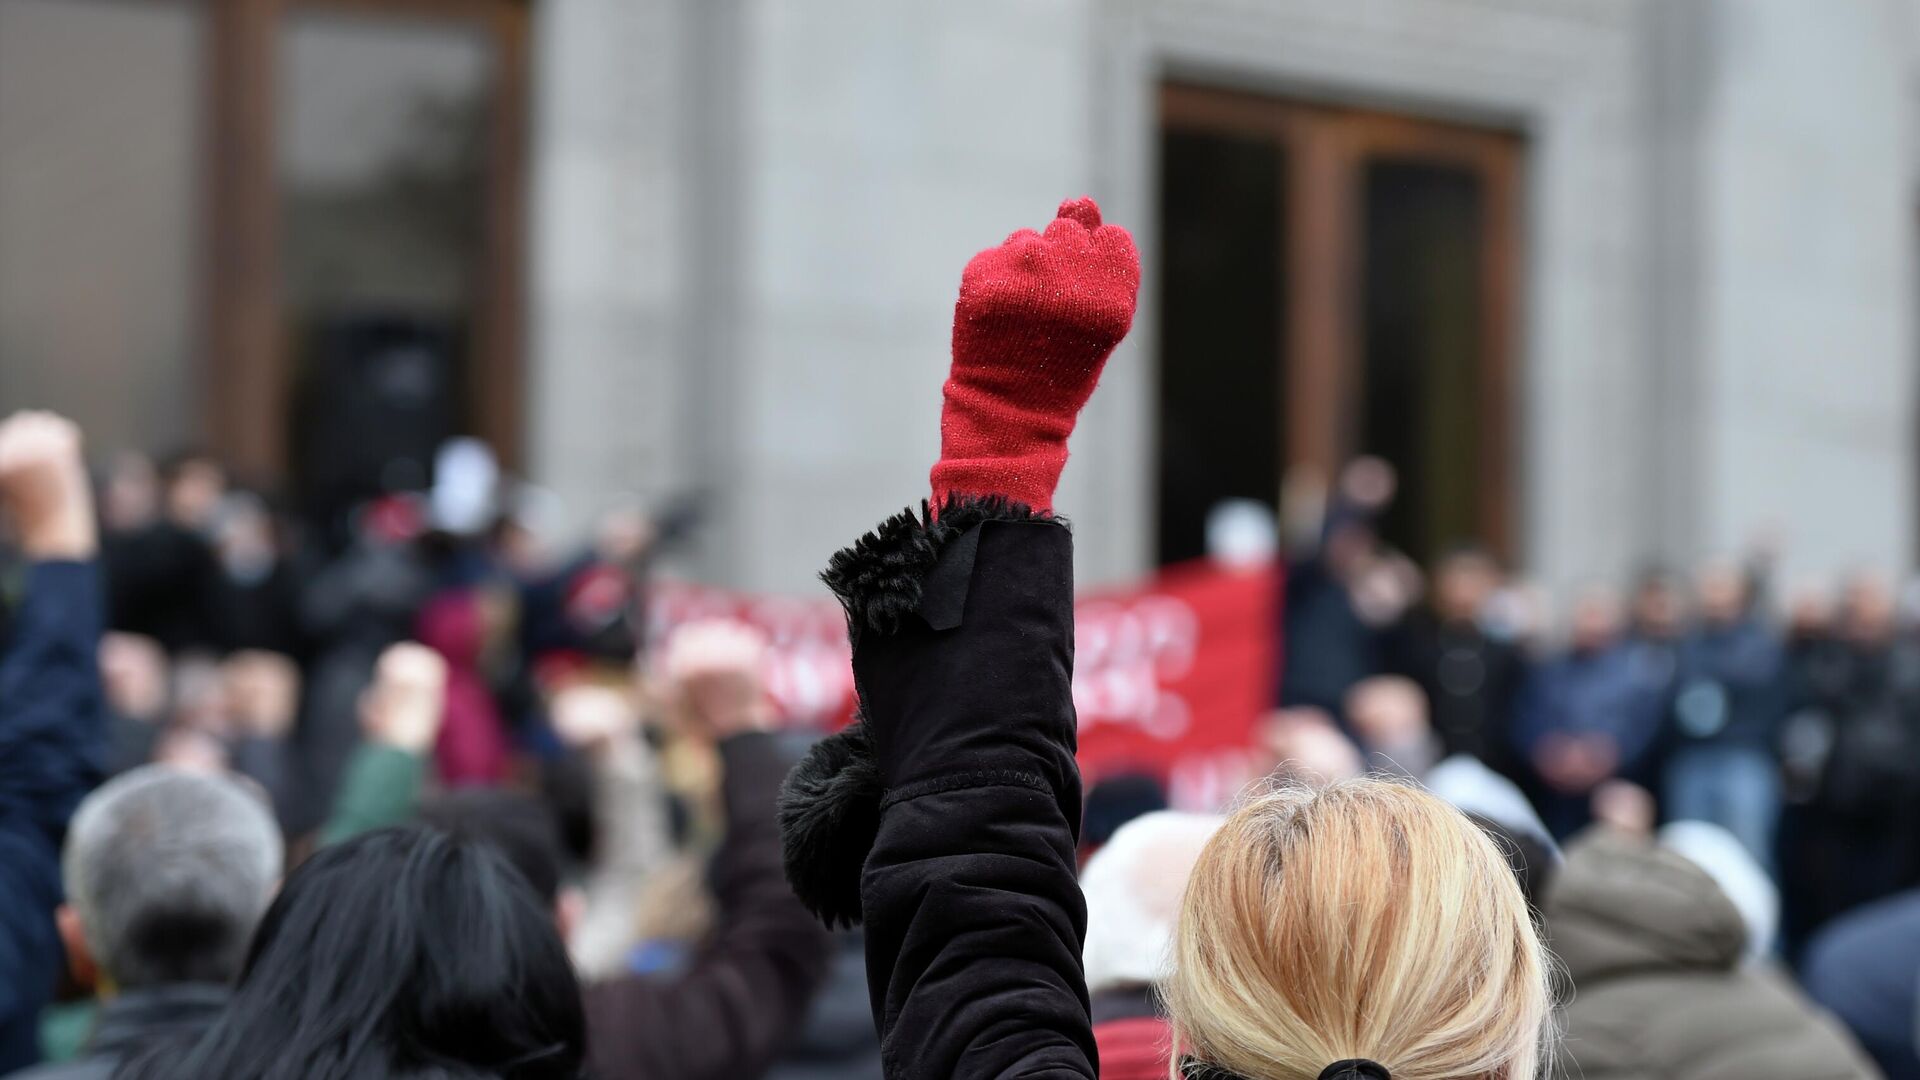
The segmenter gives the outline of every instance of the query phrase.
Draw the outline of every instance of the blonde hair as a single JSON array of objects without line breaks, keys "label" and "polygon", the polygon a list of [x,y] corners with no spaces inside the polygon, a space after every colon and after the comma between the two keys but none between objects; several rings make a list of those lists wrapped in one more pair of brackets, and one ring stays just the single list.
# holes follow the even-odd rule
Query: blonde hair
[{"label": "blonde hair", "polygon": [[1356,1057],[1378,1061],[1398,1080],[1533,1080],[1546,1056],[1552,1017],[1549,962],[1520,887],[1495,842],[1455,808],[1429,793],[1401,784],[1363,778],[1315,790],[1293,785],[1256,798],[1232,814],[1203,850],[1189,880],[1175,944],[1174,971],[1165,988],[1179,1057],[1190,1057],[1253,1080],[1313,1080],[1332,1062]]}]

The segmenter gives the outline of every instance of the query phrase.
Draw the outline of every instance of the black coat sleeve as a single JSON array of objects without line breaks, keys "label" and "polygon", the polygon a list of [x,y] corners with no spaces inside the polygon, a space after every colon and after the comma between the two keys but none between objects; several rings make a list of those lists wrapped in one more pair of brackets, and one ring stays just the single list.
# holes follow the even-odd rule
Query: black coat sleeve
[{"label": "black coat sleeve", "polygon": [[[1065,525],[1004,505],[948,506],[937,524],[902,516],[837,558],[827,578],[848,608],[861,706],[883,797],[859,884],[859,905],[867,927],[869,985],[889,1078],[1084,1078],[1098,1075],[1081,958],[1086,914],[1074,871],[1081,798],[1072,701],[1072,543]],[[790,835],[801,814],[787,806],[789,875],[799,882],[814,874],[795,859],[823,844]]]},{"label": "black coat sleeve", "polygon": [[587,987],[586,997],[593,1075],[601,1080],[731,1080],[761,1075],[804,1022],[811,1000],[828,974],[831,940],[790,892],[781,872],[775,793],[791,757],[782,755],[768,734],[748,734],[732,737],[720,745],[727,833],[711,864],[709,878],[718,909],[715,930],[684,975],[670,979],[624,977]]}]

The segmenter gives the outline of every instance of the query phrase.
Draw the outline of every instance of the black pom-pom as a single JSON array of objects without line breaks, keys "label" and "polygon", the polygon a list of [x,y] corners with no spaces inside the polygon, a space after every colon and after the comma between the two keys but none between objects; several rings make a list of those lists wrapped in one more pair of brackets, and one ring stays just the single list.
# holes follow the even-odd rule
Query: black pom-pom
[{"label": "black pom-pom", "polygon": [[860,885],[863,867],[877,833],[883,787],[864,722],[857,721],[841,732],[818,741],[782,784],[778,806],[787,881],[803,904],[829,926],[859,924],[862,912]]}]

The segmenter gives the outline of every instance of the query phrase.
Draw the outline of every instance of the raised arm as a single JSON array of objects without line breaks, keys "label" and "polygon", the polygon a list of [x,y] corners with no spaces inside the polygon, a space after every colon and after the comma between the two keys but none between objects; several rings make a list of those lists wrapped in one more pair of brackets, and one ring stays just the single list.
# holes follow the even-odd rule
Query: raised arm
[{"label": "raised arm", "polygon": [[0,422],[0,494],[28,564],[24,593],[0,661],[0,1076],[37,1061],[37,1015],[51,996],[62,958],[53,912],[61,900],[59,853],[67,822],[79,800],[99,781],[107,746],[97,662],[103,604],[95,564],[97,540],[78,431],[71,423],[47,413],[22,413]]},{"label": "raised arm", "polygon": [[941,459],[932,472],[933,502],[922,514],[903,513],[833,558],[825,578],[847,609],[863,723],[819,745],[789,779],[782,807],[789,876],[803,900],[829,921],[866,921],[869,983],[889,1078],[1094,1077],[1097,1064],[1081,961],[1086,916],[1073,861],[1081,803],[1072,696],[1072,544],[1066,526],[1052,515],[1052,496],[1066,458],[1066,442],[1107,358],[1130,326],[1138,285],[1138,259],[1126,231],[1101,224],[1098,207],[1085,199],[1065,203],[1043,235],[1023,230],[967,265],[955,314],[953,365],[945,390]]},{"label": "raised arm", "polygon": [[612,687],[587,684],[560,689],[550,704],[551,725],[563,741],[584,756],[590,769],[595,850],[580,886],[584,901],[581,918],[570,932],[569,946],[583,981],[601,980],[628,971],[636,927],[636,914],[652,880],[677,859],[658,755],[641,734],[636,704],[628,693]]},{"label": "raised arm", "polygon": [[764,729],[771,718],[758,672],[761,644],[746,639],[745,627],[705,624],[683,629],[668,642],[666,666],[673,714],[688,734],[714,743],[721,761],[725,834],[709,865],[708,880],[717,910],[713,929],[682,973],[670,979],[624,976],[588,985],[586,998],[594,1074],[605,1080],[721,1080],[762,1075],[803,1024],[811,1001],[829,972],[829,937],[796,900],[783,877],[775,802],[781,779],[791,762]]},{"label": "raised arm", "polygon": [[363,737],[350,758],[320,838],[323,845],[342,842],[360,834],[407,821],[415,815],[426,778],[429,757],[443,722],[447,673],[445,661],[432,649],[410,641],[386,647],[376,663],[373,680],[359,698]]}]

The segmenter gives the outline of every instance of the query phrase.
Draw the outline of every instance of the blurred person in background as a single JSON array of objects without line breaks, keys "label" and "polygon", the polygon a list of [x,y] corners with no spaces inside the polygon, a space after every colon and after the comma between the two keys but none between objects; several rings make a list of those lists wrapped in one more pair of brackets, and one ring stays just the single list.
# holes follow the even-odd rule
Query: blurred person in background
[{"label": "blurred person in background", "polygon": [[865,936],[858,928],[834,931],[831,965],[825,982],[814,998],[806,1020],[786,1050],[767,1073],[768,1080],[882,1080],[886,1075],[880,1044],[873,1017],[865,963]]},{"label": "blurred person in background", "polygon": [[166,724],[171,703],[171,670],[168,656],[155,640],[138,635],[111,632],[104,635],[100,644],[99,667],[109,715],[110,748],[106,766],[108,775],[117,775],[150,760],[162,727]]},{"label": "blurred person in background", "polygon": [[1883,576],[1865,573],[1853,576],[1844,587],[1838,623],[1840,649],[1823,662],[1812,703],[1796,724],[1804,770],[1814,775],[1794,813],[1796,825],[1786,858],[1788,937],[1800,943],[1822,924],[1850,909],[1892,894],[1920,880],[1920,858],[1916,858],[1916,828],[1920,826],[1920,642],[1899,630],[1893,588]]},{"label": "blurred person in background", "polygon": [[[725,833],[705,870],[715,909],[710,929],[678,966],[663,972],[606,969],[586,986],[585,999],[594,1075],[605,1080],[721,1080],[762,1075],[798,1032],[829,967],[829,938],[788,890],[782,870],[775,795],[791,761],[768,731],[772,717],[759,672],[766,646],[750,628],[725,621],[689,624],[669,639],[664,664],[674,714],[684,733],[708,742],[719,757]],[[574,696],[563,708],[565,735],[599,760],[602,776],[639,752],[636,713],[618,698]],[[550,817],[537,831],[540,843],[505,840],[500,845],[523,869],[562,929],[582,945],[580,916],[560,884],[558,835]],[[429,806],[426,819],[459,835],[487,840],[513,816],[488,810],[503,797],[478,791],[457,802]],[[657,853],[636,848],[606,853],[612,874],[629,879],[659,862]],[[588,919],[595,903],[631,906],[641,883],[626,879],[604,895],[587,895]],[[602,834],[601,839],[617,845],[653,845],[657,838]]]},{"label": "blurred person in background", "polygon": [[608,513],[596,524],[593,542],[557,567],[529,577],[522,592],[522,646],[530,656],[563,655],[600,663],[625,664],[644,648],[644,587],[660,536],[652,519],[631,508]]},{"label": "blurred person in background", "polygon": [[1356,684],[1346,697],[1346,713],[1353,736],[1364,755],[1367,770],[1421,779],[1445,754],[1445,746],[1430,724],[1428,700],[1420,685],[1409,679],[1397,676],[1375,676]]},{"label": "blurred person in background", "polygon": [[[1643,571],[1634,586],[1626,641],[1631,653],[1635,676],[1658,707],[1666,710],[1676,690],[1684,651],[1688,638],[1690,613],[1685,582],[1681,577],[1657,565]],[[1659,758],[1654,758],[1638,781],[1650,783],[1657,778]],[[1663,731],[1653,752],[1664,756],[1670,739]]]},{"label": "blurred person in background", "polygon": [[0,1075],[38,1063],[38,1017],[51,998],[64,960],[54,912],[62,900],[60,853],[71,814],[99,779],[107,750],[106,718],[98,668],[103,602],[97,567],[98,537],[79,431],[68,421],[46,413],[17,413],[0,423],[0,507],[27,566],[24,590],[0,655]]},{"label": "blurred person in background", "polygon": [[1081,848],[1083,861],[1110,840],[1117,831],[1128,823],[1147,814],[1169,809],[1168,795],[1164,784],[1158,777],[1145,773],[1124,772],[1104,777],[1088,786],[1082,827]]},{"label": "blurred person in background", "polygon": [[[594,682],[579,682],[557,691],[550,710],[557,736],[588,762],[596,829],[586,866],[572,870],[553,806],[525,795],[477,786],[437,795],[428,791],[432,750],[442,726],[446,665],[436,652],[408,642],[386,649],[361,708],[366,737],[348,766],[325,838],[331,845],[412,819],[499,850],[531,885],[570,948],[584,983],[597,1077],[728,1077],[761,1075],[801,1028],[828,967],[828,938],[787,890],[780,868],[774,794],[790,760],[766,731],[773,718],[760,676],[765,646],[755,631],[735,622],[691,623],[670,637],[661,664],[668,707],[683,738],[698,740],[718,759],[723,833],[691,885],[712,898],[692,895],[681,874],[687,859],[673,847],[658,761],[641,731],[641,716],[631,692]],[[690,918],[711,905],[711,918]]]},{"label": "blurred person in background", "polygon": [[1518,785],[1470,755],[1455,755],[1438,764],[1422,780],[1429,791],[1455,806],[1492,837],[1508,861],[1530,906],[1537,912],[1547,889],[1564,860],[1557,843]]},{"label": "blurred person in background", "polygon": [[299,576],[285,555],[279,525],[264,498],[249,492],[236,492],[223,499],[211,523],[211,534],[220,568],[219,619],[224,635],[223,647],[235,650],[259,650],[299,658],[306,657],[307,639],[299,617]]},{"label": "blurred person in background", "polygon": [[202,1033],[224,1007],[254,931],[281,877],[283,850],[278,826],[259,796],[227,778],[153,765],[130,771],[89,794],[73,817],[62,860],[67,900],[57,915],[69,966],[77,983],[95,987],[103,1001],[79,1060],[15,1074],[33,1080],[107,1080],[122,1061],[165,1038]]},{"label": "blurred person in background", "polygon": [[1814,894],[1823,888],[1805,869],[1820,862],[1820,810],[1816,807],[1836,737],[1837,718],[1843,710],[1852,665],[1848,646],[1840,631],[1836,592],[1821,583],[1801,582],[1787,592],[1783,653],[1783,696],[1786,712],[1778,742],[1783,799],[1776,848],[1783,899],[1782,948],[1787,957],[1797,957],[1812,927],[1807,923],[1821,903]]},{"label": "blurred person in background", "polygon": [[1787,717],[1783,723],[1779,747],[1782,758],[1784,790],[1789,816],[1815,795],[1834,739],[1834,720],[1847,694],[1852,665],[1848,645],[1838,630],[1836,605],[1827,588],[1805,583],[1788,594],[1783,650],[1783,694]]},{"label": "blurred person in background", "polygon": [[1346,693],[1356,682],[1383,670],[1386,632],[1418,597],[1418,574],[1403,557],[1382,548],[1372,521],[1391,499],[1397,482],[1391,466],[1378,458],[1362,458],[1348,464],[1324,517],[1318,543],[1306,553],[1293,555],[1284,577],[1281,638],[1286,651],[1279,689],[1281,707],[1311,706],[1340,717]]},{"label": "blurred person in background", "polygon": [[132,533],[153,523],[161,514],[161,488],[158,468],[147,455],[130,451],[122,451],[112,456],[102,474],[98,497],[99,528],[104,535]]},{"label": "blurred person in background", "polygon": [[280,654],[256,650],[232,653],[221,665],[222,702],[226,720],[225,740],[232,769],[258,783],[268,794],[278,820],[286,824],[299,811],[303,781],[290,739],[297,719],[301,684],[300,670],[292,659]]},{"label": "blurred person in background", "polygon": [[1273,765],[1268,774],[1275,780],[1320,784],[1357,777],[1365,773],[1366,763],[1354,741],[1343,733],[1324,710],[1306,707],[1277,710],[1263,725],[1259,733],[1261,746],[1271,757]]},{"label": "blurred person in background", "polygon": [[1671,753],[1665,765],[1664,812],[1669,819],[1708,821],[1733,831],[1762,865],[1771,869],[1775,863],[1774,843],[1781,798],[1775,745],[1785,713],[1783,655],[1779,638],[1753,606],[1749,578],[1739,565],[1729,561],[1708,563],[1697,577],[1698,620],[1681,645],[1671,710]]},{"label": "blurred person in background", "polygon": [[[1740,910],[1708,871],[1654,838],[1601,826],[1582,836],[1568,848],[1566,863],[1548,893],[1544,916],[1550,940],[1571,985],[1557,1067],[1562,1075],[1629,1080],[1874,1080],[1879,1074],[1840,1026],[1818,1011],[1780,974],[1750,956],[1752,933]],[[1750,863],[1742,880],[1770,889],[1765,873]]]},{"label": "blurred person in background", "polygon": [[1501,773],[1516,774],[1511,729],[1513,701],[1524,675],[1524,661],[1513,642],[1489,633],[1483,619],[1502,581],[1498,565],[1484,551],[1464,547],[1442,557],[1434,569],[1429,602],[1413,610],[1391,635],[1389,652],[1391,669],[1418,682],[1430,704],[1432,723],[1446,754],[1471,754]]},{"label": "blurred person in background", "polygon": [[225,467],[214,455],[195,448],[188,448],[170,455],[161,465],[163,512],[166,519],[179,528],[207,537],[213,534],[217,514],[228,491],[229,480]]},{"label": "blurred person in background", "polygon": [[102,561],[108,588],[110,627],[153,638],[170,653],[221,648],[225,642],[220,606],[222,574],[209,530],[212,515],[225,486],[224,471],[209,458],[183,453],[156,474],[150,464],[134,455],[119,456],[108,474],[103,499]]},{"label": "blurred person in background", "polygon": [[387,499],[364,506],[354,515],[348,548],[308,577],[301,598],[301,620],[313,645],[296,741],[305,779],[305,795],[294,821],[294,831],[302,832],[320,825],[359,738],[359,697],[372,680],[376,662],[387,646],[413,637],[417,613],[432,589],[431,569],[414,547],[420,528],[417,510],[405,499]]},{"label": "blurred person in background", "polygon": [[443,723],[447,677],[445,661],[435,651],[415,642],[400,642],[385,648],[376,662],[372,680],[361,693],[356,707],[362,735],[344,770],[319,838],[321,844],[334,844],[380,828],[402,824],[413,817],[427,786],[433,750]]},{"label": "blurred person in background", "polygon": [[1539,666],[1529,677],[1516,708],[1515,745],[1528,764],[1539,810],[1557,838],[1569,836],[1591,820],[1591,794],[1605,781],[1617,777],[1636,777],[1646,770],[1657,739],[1664,703],[1658,688],[1649,684],[1635,661],[1635,652],[1622,638],[1620,603],[1612,591],[1589,587],[1576,599],[1566,649]]},{"label": "blurred person in background", "polygon": [[1170,1074],[1173,1039],[1156,994],[1171,972],[1174,938],[1180,905],[1193,865],[1224,819],[1214,815],[1188,814],[1161,810],[1141,816],[1121,827],[1085,865],[1080,878],[1088,909],[1084,957],[1102,1080],[1162,1080]]},{"label": "blurred person in background", "polygon": [[1687,630],[1688,609],[1685,583],[1680,577],[1664,567],[1654,566],[1643,570],[1633,588],[1629,632],[1630,638],[1645,647],[1664,650],[1668,666],[1677,665],[1679,651]]},{"label": "blurred person in background", "polygon": [[1910,891],[1856,908],[1826,925],[1808,945],[1800,973],[1809,994],[1845,1022],[1890,1080],[1920,1080],[1920,936],[1920,891]]},{"label": "blurred person in background", "polygon": [[635,950],[660,928],[643,925],[644,910],[664,902],[705,914],[700,896],[659,899],[662,884],[670,875],[677,881],[683,856],[674,843],[669,801],[658,753],[640,730],[639,705],[624,688],[582,682],[557,690],[548,709],[552,726],[564,744],[582,757],[589,772],[592,801],[592,841],[578,897],[581,912],[566,928],[570,951],[581,975],[589,981],[627,972],[636,964]]},{"label": "blurred person in background", "polygon": [[436,750],[437,774],[450,785],[499,785],[507,776],[513,749],[507,723],[489,676],[510,616],[501,611],[499,594],[484,588],[459,588],[441,592],[426,602],[416,621],[417,640],[440,654],[446,664],[448,683],[444,720]]}]

